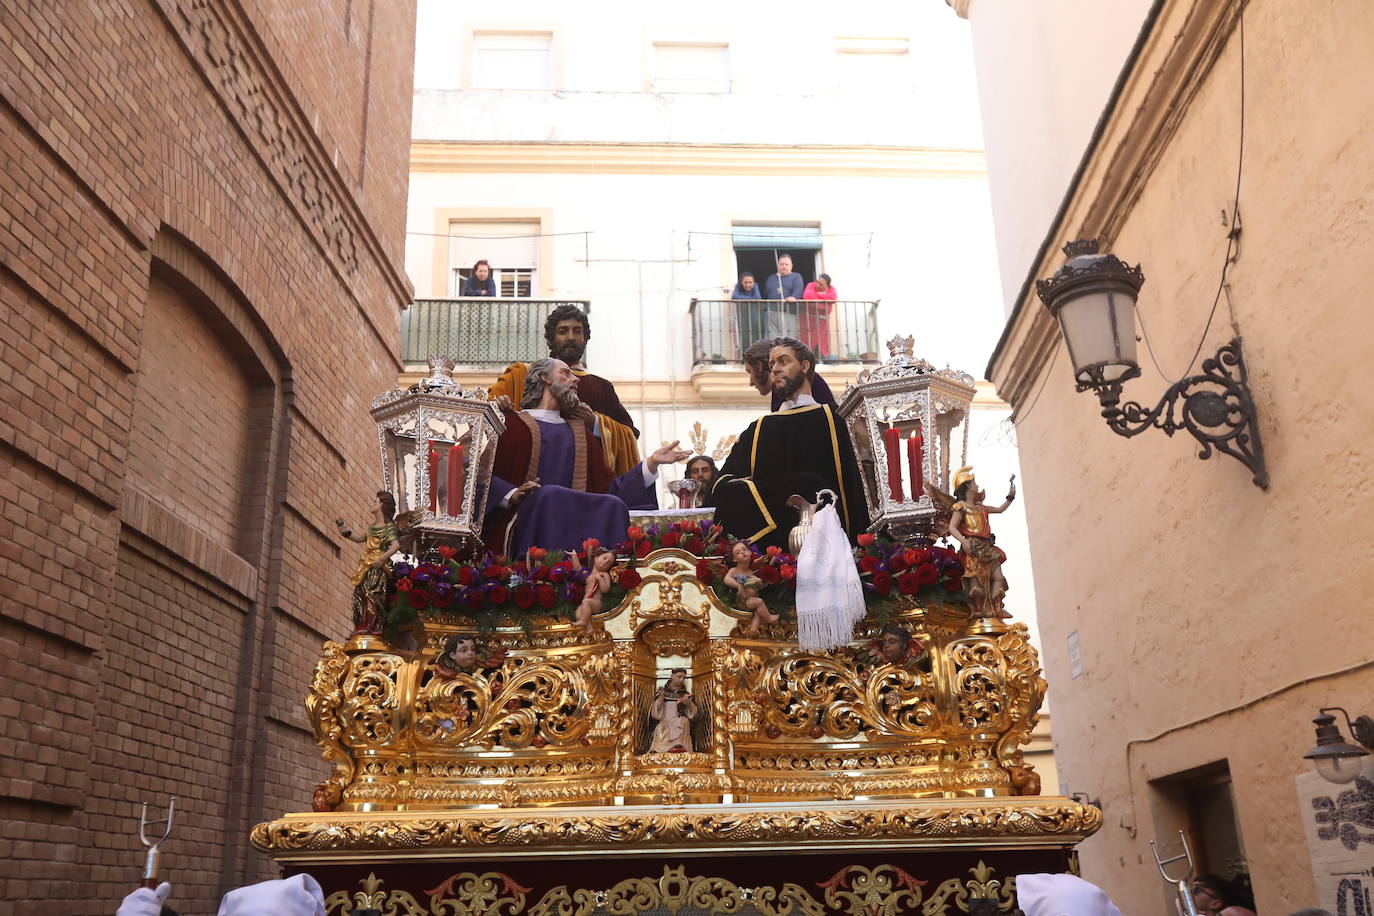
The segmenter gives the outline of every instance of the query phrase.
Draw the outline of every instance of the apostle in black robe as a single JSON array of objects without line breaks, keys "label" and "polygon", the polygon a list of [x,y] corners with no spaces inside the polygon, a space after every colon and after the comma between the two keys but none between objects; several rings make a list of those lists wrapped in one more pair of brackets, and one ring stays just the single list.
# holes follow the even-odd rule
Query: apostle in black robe
[{"label": "apostle in black robe", "polygon": [[797,511],[787,506],[788,497],[798,495],[813,503],[819,490],[830,489],[837,495],[836,513],[851,540],[868,529],[869,520],[857,463],[846,427],[830,405],[817,403],[810,392],[817,357],[806,345],[792,338],[783,338],[770,354],[770,373],[774,387],[786,399],[777,411],[757,419],[742,433],[719,472],[708,499],[716,509],[715,520],[730,535],[763,546],[787,547],[788,534],[798,521]]}]

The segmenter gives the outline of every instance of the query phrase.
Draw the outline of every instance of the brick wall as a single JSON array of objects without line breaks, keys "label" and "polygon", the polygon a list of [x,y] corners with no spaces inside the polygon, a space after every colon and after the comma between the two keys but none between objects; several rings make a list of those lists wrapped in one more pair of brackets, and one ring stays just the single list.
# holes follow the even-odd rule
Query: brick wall
[{"label": "brick wall", "polygon": [[137,880],[143,853],[136,836],[139,803],[180,795],[178,821],[162,865],[183,914],[211,912],[224,889],[269,875],[271,865],[247,847],[246,832],[257,821],[308,807],[312,787],[325,774],[302,713],[303,690],[322,641],[346,632],[349,566],[357,558],[331,535],[335,515],[363,521],[377,473],[366,403],[396,378],[397,315],[410,294],[401,269],[414,19],[412,5],[343,0],[304,7],[274,0],[153,0],[139,4],[57,4],[14,0],[0,5],[0,591],[0,913],[109,914]]}]

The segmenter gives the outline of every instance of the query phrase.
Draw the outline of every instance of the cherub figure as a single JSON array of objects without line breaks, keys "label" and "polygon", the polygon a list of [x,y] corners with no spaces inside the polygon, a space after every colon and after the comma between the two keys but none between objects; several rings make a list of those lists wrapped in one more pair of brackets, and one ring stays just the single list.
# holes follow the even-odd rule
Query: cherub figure
[{"label": "cherub figure", "polygon": [[[593,632],[593,615],[602,612],[605,594],[611,587],[610,573],[615,561],[614,552],[601,546],[590,550],[588,559],[591,567],[585,583],[584,597],[576,610],[575,622],[584,628],[585,633],[589,634]],[[572,552],[572,562],[575,569],[581,568],[577,554]]]},{"label": "cherub figure", "polygon": [[978,487],[971,467],[965,466],[957,471],[953,478],[954,492],[952,497],[928,485],[928,489],[937,503],[950,512],[946,532],[960,544],[960,558],[964,568],[963,577],[964,588],[972,602],[974,617],[1010,617],[1003,607],[1003,599],[1008,586],[1001,569],[1007,555],[995,545],[988,515],[1004,512],[1015,498],[1015,475],[1012,475],[1006,500],[998,507],[984,505],[985,492]]},{"label": "cherub figure", "polygon": [[373,522],[363,535],[355,535],[341,519],[334,520],[340,535],[353,542],[365,544],[365,550],[351,579],[354,590],[352,600],[352,615],[355,635],[364,634],[382,635],[385,626],[390,560],[401,548],[403,539],[414,523],[417,513],[413,511],[404,513],[398,518],[395,514],[396,505],[394,496],[388,491],[377,491]]},{"label": "cherub figure", "polygon": [[726,584],[736,589],[742,606],[754,614],[746,631],[750,635],[757,635],[762,624],[775,622],[779,619],[777,615],[770,612],[765,603],[758,595],[763,583],[752,571],[754,555],[747,541],[739,540],[731,546],[731,557],[735,565],[726,571],[724,578]]}]

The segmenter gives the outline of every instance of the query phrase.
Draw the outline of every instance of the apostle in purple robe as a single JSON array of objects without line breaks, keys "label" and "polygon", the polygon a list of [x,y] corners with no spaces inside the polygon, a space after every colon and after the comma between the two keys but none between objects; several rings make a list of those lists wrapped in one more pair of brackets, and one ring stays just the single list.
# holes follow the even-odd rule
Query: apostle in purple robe
[{"label": "apostle in purple robe", "polygon": [[678,442],[660,448],[621,476],[613,476],[592,426],[597,418],[576,396],[578,378],[563,360],[548,358],[531,363],[526,379],[519,412],[505,412],[505,430],[497,444],[483,538],[492,553],[521,557],[531,545],[551,549],[578,549],[588,537],[610,546],[624,539],[631,509],[657,509],[656,486],[658,466],[684,460],[691,452],[678,448]]}]

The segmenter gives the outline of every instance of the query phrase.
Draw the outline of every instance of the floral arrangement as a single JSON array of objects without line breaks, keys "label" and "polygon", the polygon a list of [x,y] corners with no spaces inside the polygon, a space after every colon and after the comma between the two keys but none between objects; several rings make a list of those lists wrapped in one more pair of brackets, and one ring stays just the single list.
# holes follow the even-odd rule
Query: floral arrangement
[{"label": "floral arrangement", "polygon": [[[531,548],[524,559],[490,555],[460,561],[457,548],[439,545],[425,561],[414,565],[402,562],[393,564],[388,632],[402,629],[425,610],[475,617],[480,632],[493,630],[502,618],[522,620],[528,627],[538,615],[571,620],[583,598],[590,565],[588,554],[602,544],[589,538],[577,553],[577,562],[565,551]],[[882,622],[902,598],[914,598],[929,603],[968,603],[961,588],[963,570],[957,552],[943,546],[909,547],[883,536],[860,534],[854,556],[869,608]],[[696,566],[697,579],[731,607],[738,596],[721,580],[728,566],[731,541],[711,522],[684,521],[665,526],[629,526],[624,540],[611,548],[618,557],[604,605],[613,607],[642,582],[636,565],[656,549],[679,548],[700,557]],[[755,549],[753,572],[764,583],[759,595],[773,612],[789,616],[795,607],[797,557],[771,546],[762,552]]]},{"label": "floral arrangement", "polygon": [[[962,588],[963,567],[957,552],[944,546],[910,547],[886,537],[866,533],[858,536],[855,557],[868,609],[883,623],[902,598],[914,598],[925,603],[968,603]],[[754,555],[753,574],[764,583],[758,594],[772,612],[788,617],[795,611],[797,558],[775,546],[761,552],[751,546]],[[738,595],[722,581],[724,573],[731,565],[727,545],[721,549],[722,561],[707,555],[697,562],[697,579],[712,589],[722,602],[732,606]]]}]

